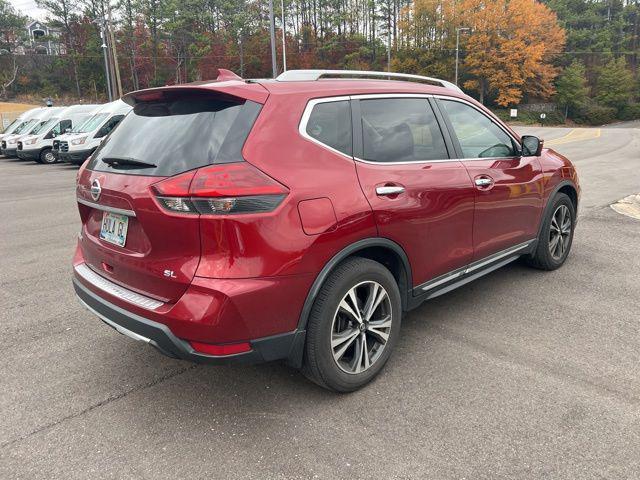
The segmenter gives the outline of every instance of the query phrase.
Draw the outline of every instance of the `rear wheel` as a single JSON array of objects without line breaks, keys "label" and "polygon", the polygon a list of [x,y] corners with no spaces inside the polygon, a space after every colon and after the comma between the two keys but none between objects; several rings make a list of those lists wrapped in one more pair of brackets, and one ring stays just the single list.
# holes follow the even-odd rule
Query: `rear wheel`
[{"label": "rear wheel", "polygon": [[43,149],[40,153],[40,163],[51,164],[56,162],[58,160],[57,159],[51,148],[46,148],[48,149]]},{"label": "rear wheel", "polygon": [[528,264],[533,267],[545,270],[553,270],[559,268],[565,261],[570,251],[573,238],[575,222],[575,208],[570,198],[565,193],[557,193],[552,202],[551,207],[547,216],[543,221],[542,228],[536,250],[530,257],[526,258]]},{"label": "rear wheel", "polygon": [[398,286],[392,274],[381,264],[372,260],[355,257],[346,260],[329,276],[317,297],[308,322],[304,364],[303,371],[308,378],[325,388],[342,392],[354,391],[371,381],[380,371],[390,356],[399,333],[402,307]]}]

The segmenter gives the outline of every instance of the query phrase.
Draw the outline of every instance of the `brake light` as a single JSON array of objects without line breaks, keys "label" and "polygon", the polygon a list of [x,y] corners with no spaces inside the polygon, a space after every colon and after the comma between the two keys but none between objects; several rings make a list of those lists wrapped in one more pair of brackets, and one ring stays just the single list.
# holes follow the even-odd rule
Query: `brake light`
[{"label": "brake light", "polygon": [[217,215],[224,214],[238,214],[268,212],[274,210],[286,196],[288,189],[247,162],[240,162],[206,167],[163,180],[153,185],[152,188],[163,208],[175,213]]}]

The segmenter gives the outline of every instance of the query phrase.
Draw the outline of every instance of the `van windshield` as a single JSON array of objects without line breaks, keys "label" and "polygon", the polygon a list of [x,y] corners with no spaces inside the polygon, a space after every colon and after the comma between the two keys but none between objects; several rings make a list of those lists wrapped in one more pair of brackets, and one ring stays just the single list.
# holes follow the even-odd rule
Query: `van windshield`
[{"label": "van windshield", "polygon": [[14,129],[18,127],[15,127],[20,124],[22,121],[20,118],[16,119],[12,122],[4,129],[2,133],[9,132],[11,132],[13,128]]},{"label": "van windshield", "polygon": [[97,114],[91,117],[84,122],[80,124],[76,127],[72,129],[71,133],[86,133],[91,132],[95,130],[100,127],[103,122],[108,116],[108,114]]},{"label": "van windshield", "polygon": [[[259,103],[237,99],[222,98],[208,94],[183,94],[178,98],[155,102],[139,103],[121,122],[94,154],[88,168],[92,170],[150,176],[170,176],[214,163],[226,163],[242,161],[241,150],[261,107]],[[141,168],[131,164],[126,168],[115,168],[102,159],[124,158],[153,165],[153,168]]]},{"label": "van windshield", "polygon": [[38,125],[30,132],[33,136],[38,134],[46,131],[51,127],[56,124],[60,120],[57,118],[52,118],[47,121],[43,122],[42,122]]},{"label": "van windshield", "polygon": [[28,121],[27,121],[15,129],[14,134],[19,134],[24,133],[35,124],[38,120],[37,119],[33,119]]}]

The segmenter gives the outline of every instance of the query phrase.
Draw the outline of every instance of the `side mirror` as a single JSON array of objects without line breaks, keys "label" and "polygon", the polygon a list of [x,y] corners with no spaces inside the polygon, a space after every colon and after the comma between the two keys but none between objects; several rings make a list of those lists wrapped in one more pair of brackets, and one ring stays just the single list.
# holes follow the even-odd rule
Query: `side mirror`
[{"label": "side mirror", "polygon": [[522,156],[540,156],[542,152],[543,145],[543,141],[538,138],[538,137],[530,135],[525,135],[521,137],[522,151]]}]

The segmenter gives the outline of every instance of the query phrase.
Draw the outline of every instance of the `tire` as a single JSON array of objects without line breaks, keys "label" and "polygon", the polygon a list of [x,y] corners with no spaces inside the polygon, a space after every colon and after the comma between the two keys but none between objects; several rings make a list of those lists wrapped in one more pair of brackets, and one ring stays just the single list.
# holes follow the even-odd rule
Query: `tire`
[{"label": "tire", "polygon": [[53,153],[52,149],[48,148],[44,149],[40,152],[39,160],[39,163],[48,164],[52,164],[57,162],[57,158],[56,158],[54,153]]},{"label": "tire", "polygon": [[[575,208],[570,198],[565,193],[557,193],[553,199],[549,210],[547,216],[543,219],[543,223],[535,252],[524,260],[528,265],[538,269],[551,271],[556,269],[563,265],[570,252],[574,233],[576,213]],[[561,240],[556,240],[558,236],[558,232],[561,232]],[[560,218],[567,218],[564,222]],[[561,228],[558,229],[559,222]]]},{"label": "tire", "polygon": [[[324,283],[313,305],[308,322],[303,367],[303,372],[308,378],[324,388],[340,392],[355,391],[368,383],[381,371],[391,354],[399,335],[402,312],[401,298],[397,283],[389,270],[379,263],[369,259],[352,257],[340,264]],[[358,312],[353,310],[355,296]],[[372,311],[368,307],[375,305]]]}]

